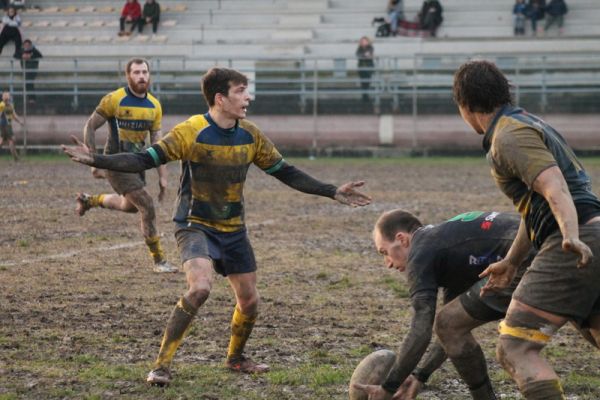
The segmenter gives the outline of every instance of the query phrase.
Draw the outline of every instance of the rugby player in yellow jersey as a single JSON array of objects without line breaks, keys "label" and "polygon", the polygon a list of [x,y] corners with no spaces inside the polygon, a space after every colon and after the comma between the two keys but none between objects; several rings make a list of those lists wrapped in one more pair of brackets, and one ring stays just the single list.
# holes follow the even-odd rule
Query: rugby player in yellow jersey
[{"label": "rugby player in yellow jersey", "polygon": [[[162,109],[158,100],[148,92],[150,77],[149,64],[145,59],[134,58],[127,63],[125,71],[128,85],[104,96],[84,127],[84,141],[90,149],[95,149],[95,131],[108,121],[109,133],[104,151],[105,154],[142,151],[145,147],[148,134],[153,145],[161,136]],[[77,194],[77,212],[82,217],[92,206],[132,213],[140,212],[142,232],[154,263],[154,272],[177,272],[177,268],[167,262],[157,233],[155,211],[152,196],[144,189],[145,177],[143,172],[129,173],[110,171],[103,171],[92,168],[92,174],[97,178],[107,178],[116,193],[93,195],[82,193]],[[167,183],[165,165],[157,166],[160,190],[158,196],[159,202],[163,199]]]},{"label": "rugby player in yellow jersey", "polygon": [[250,164],[254,164],[268,174],[299,191],[332,198],[344,204],[362,206],[370,203],[369,197],[355,190],[365,182],[350,182],[338,187],[322,183],[286,162],[270,140],[252,123],[245,119],[250,100],[247,77],[235,70],[223,68],[212,68],[203,77],[202,89],[210,111],[203,115],[196,115],[172,129],[163,139],[142,153],[104,156],[93,153],[86,145],[76,140],[77,146],[63,146],[64,151],[75,161],[101,168],[124,171],[141,171],[175,160],[181,160],[182,170],[179,192],[179,202],[174,219],[177,226],[176,237],[188,285],[188,291],[180,298],[169,319],[154,367],[146,379],[149,383],[163,385],[171,381],[170,365],[176,351],[199,308],[208,298],[214,279],[214,271],[227,277],[235,295],[236,303],[231,323],[231,336],[227,354],[226,367],[234,371],[249,373],[267,372],[269,367],[245,357],[243,351],[257,318],[259,296],[256,286],[256,265],[254,255],[245,228],[243,206],[243,187]]},{"label": "rugby player in yellow jersey", "polygon": [[23,126],[23,122],[19,118],[14,108],[11,97],[10,92],[2,92],[2,100],[0,103],[0,149],[5,141],[8,141],[9,148],[15,162],[19,160],[14,141],[14,135],[12,127],[12,121],[13,119]]}]

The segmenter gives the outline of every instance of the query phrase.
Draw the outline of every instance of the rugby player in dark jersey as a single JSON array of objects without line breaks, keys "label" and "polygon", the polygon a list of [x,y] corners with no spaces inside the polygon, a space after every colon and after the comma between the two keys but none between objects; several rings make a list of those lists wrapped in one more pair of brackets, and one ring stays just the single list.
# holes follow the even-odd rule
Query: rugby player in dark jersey
[{"label": "rugby player in dark jersey", "polygon": [[484,292],[504,287],[532,246],[539,251],[515,291],[505,319],[499,326],[500,335],[497,351],[499,361],[516,382],[525,398],[550,400],[565,399],[557,374],[540,352],[550,340],[553,334],[568,321],[574,321],[580,328],[586,339],[597,346],[600,339],[600,200],[592,191],[590,177],[565,140],[554,128],[538,117],[512,105],[509,81],[495,65],[486,61],[472,61],[462,65],[454,76],[454,98],[464,121],[483,137],[483,144],[496,184],[512,201],[521,215],[519,230],[507,256],[501,261],[490,266],[484,274],[490,277]]},{"label": "rugby player in dark jersey", "polygon": [[176,212],[174,217],[177,227],[175,234],[189,289],[179,300],[167,324],[158,357],[146,381],[155,384],[167,384],[171,381],[170,365],[176,351],[199,308],[208,298],[214,279],[214,271],[227,277],[235,295],[236,303],[231,322],[231,335],[226,362],[227,369],[249,373],[267,372],[269,367],[244,356],[243,351],[257,318],[259,295],[256,286],[256,264],[253,251],[246,233],[244,215],[243,189],[248,168],[252,164],[298,191],[328,197],[346,205],[361,206],[371,203],[369,197],[355,190],[365,182],[350,182],[338,187],[320,182],[286,162],[270,140],[251,122],[245,119],[250,100],[247,77],[234,69],[212,68],[203,77],[202,90],[209,107],[209,113],[194,116],[173,128],[165,137],[143,152],[105,156],[94,154],[82,143],[73,147],[62,146],[73,160],[96,167],[127,172],[138,172],[176,160],[181,160],[182,171]]},{"label": "rugby player in dark jersey", "polygon": [[[415,216],[403,210],[394,210],[384,213],[376,222],[373,233],[376,249],[384,258],[384,266],[402,271],[407,277],[413,313],[409,331],[402,343],[395,362],[386,379],[382,385],[356,385],[370,395],[369,399],[414,398],[428,378],[446,360],[446,353],[437,341],[429,345],[434,327],[437,334],[445,343],[447,351],[457,354],[456,360],[463,354],[476,355],[475,361],[464,378],[474,399],[496,399],[488,376],[485,359],[480,347],[471,333],[472,329],[490,321],[499,320],[504,316],[520,274],[509,287],[504,290],[482,298],[479,293],[486,281],[478,276],[489,264],[502,259],[510,247],[519,226],[518,215],[494,212],[471,212],[459,215],[440,224],[423,226]],[[436,298],[441,287],[444,305],[436,315]],[[528,264],[526,259],[521,266],[520,273],[524,271]],[[429,346],[429,350],[424,360],[417,366]]]}]

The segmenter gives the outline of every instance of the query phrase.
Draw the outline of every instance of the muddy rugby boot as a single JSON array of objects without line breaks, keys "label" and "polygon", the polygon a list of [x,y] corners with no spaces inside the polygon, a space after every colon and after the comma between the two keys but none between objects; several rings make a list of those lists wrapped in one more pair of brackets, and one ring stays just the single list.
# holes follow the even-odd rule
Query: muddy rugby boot
[{"label": "muddy rugby boot", "polygon": [[170,381],[172,380],[172,376],[168,368],[163,367],[159,367],[149,372],[147,378],[147,382],[152,385],[159,386],[165,386],[169,385]]},{"label": "muddy rugby boot", "polygon": [[91,197],[89,194],[83,193],[78,193],[76,199],[77,204],[76,208],[76,212],[77,212],[79,216],[83,216],[91,207],[90,202]]},{"label": "muddy rugby boot", "polygon": [[178,272],[178,268],[172,265],[165,260],[160,261],[155,263],[153,268],[154,272],[161,273],[174,273]]},{"label": "muddy rugby boot", "polygon": [[269,371],[269,366],[265,364],[260,364],[255,362],[249,358],[242,356],[226,360],[225,366],[230,370],[237,372],[254,374],[257,373],[264,373]]}]

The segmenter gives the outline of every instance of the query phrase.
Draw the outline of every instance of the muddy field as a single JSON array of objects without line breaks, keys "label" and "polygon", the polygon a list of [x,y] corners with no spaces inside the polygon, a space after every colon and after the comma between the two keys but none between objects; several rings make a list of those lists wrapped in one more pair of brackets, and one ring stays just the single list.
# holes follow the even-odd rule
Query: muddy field
[{"label": "muddy field", "polygon": [[[338,184],[359,178],[367,181],[366,191],[374,197],[374,204],[362,209],[348,208],[324,198],[300,194],[252,167],[246,190],[247,222],[259,265],[259,287],[262,297],[261,314],[246,350],[254,358],[271,364],[272,373],[256,377],[231,374],[222,368],[234,302],[225,279],[217,279],[214,290],[176,356],[173,366],[175,379],[168,389],[149,387],[143,381],[157,352],[166,319],[185,287],[183,274],[155,275],[139,231],[139,216],[94,209],[81,218],[74,213],[75,192],[109,192],[105,181],[92,180],[88,169],[74,164],[61,157],[36,157],[14,165],[5,154],[0,163],[0,399],[288,399],[346,399],[348,378],[361,358],[378,348],[396,349],[408,327],[411,309],[399,273],[385,270],[371,243],[370,230],[380,212],[400,206],[419,215],[424,222],[437,222],[469,210],[511,211],[511,205],[493,184],[483,159],[347,159],[293,160],[295,164],[324,180]],[[570,399],[600,399],[600,354],[581,339],[574,330],[566,326],[545,351],[561,377]],[[502,399],[520,399],[514,385],[493,359],[496,325],[491,323],[477,332],[490,364],[490,375]],[[432,379],[421,399],[468,399],[467,391],[448,363]],[[158,223],[170,261],[178,260],[170,219],[178,178],[178,165],[171,165],[168,199],[158,210]],[[600,188],[600,161],[588,158],[586,165]],[[157,194],[156,173],[148,174],[150,192]]]}]

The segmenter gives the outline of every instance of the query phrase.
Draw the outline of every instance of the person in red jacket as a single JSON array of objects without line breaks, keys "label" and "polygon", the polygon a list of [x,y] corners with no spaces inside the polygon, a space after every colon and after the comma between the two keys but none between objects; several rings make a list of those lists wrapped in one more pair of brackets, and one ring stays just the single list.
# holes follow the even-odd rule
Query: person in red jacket
[{"label": "person in red jacket", "polygon": [[[127,1],[122,10],[120,20],[120,27],[119,36],[127,35],[131,35],[134,29],[137,25],[142,13],[141,11],[141,7],[137,0],[127,0]],[[131,27],[129,32],[125,32],[125,23],[131,23]]]}]

